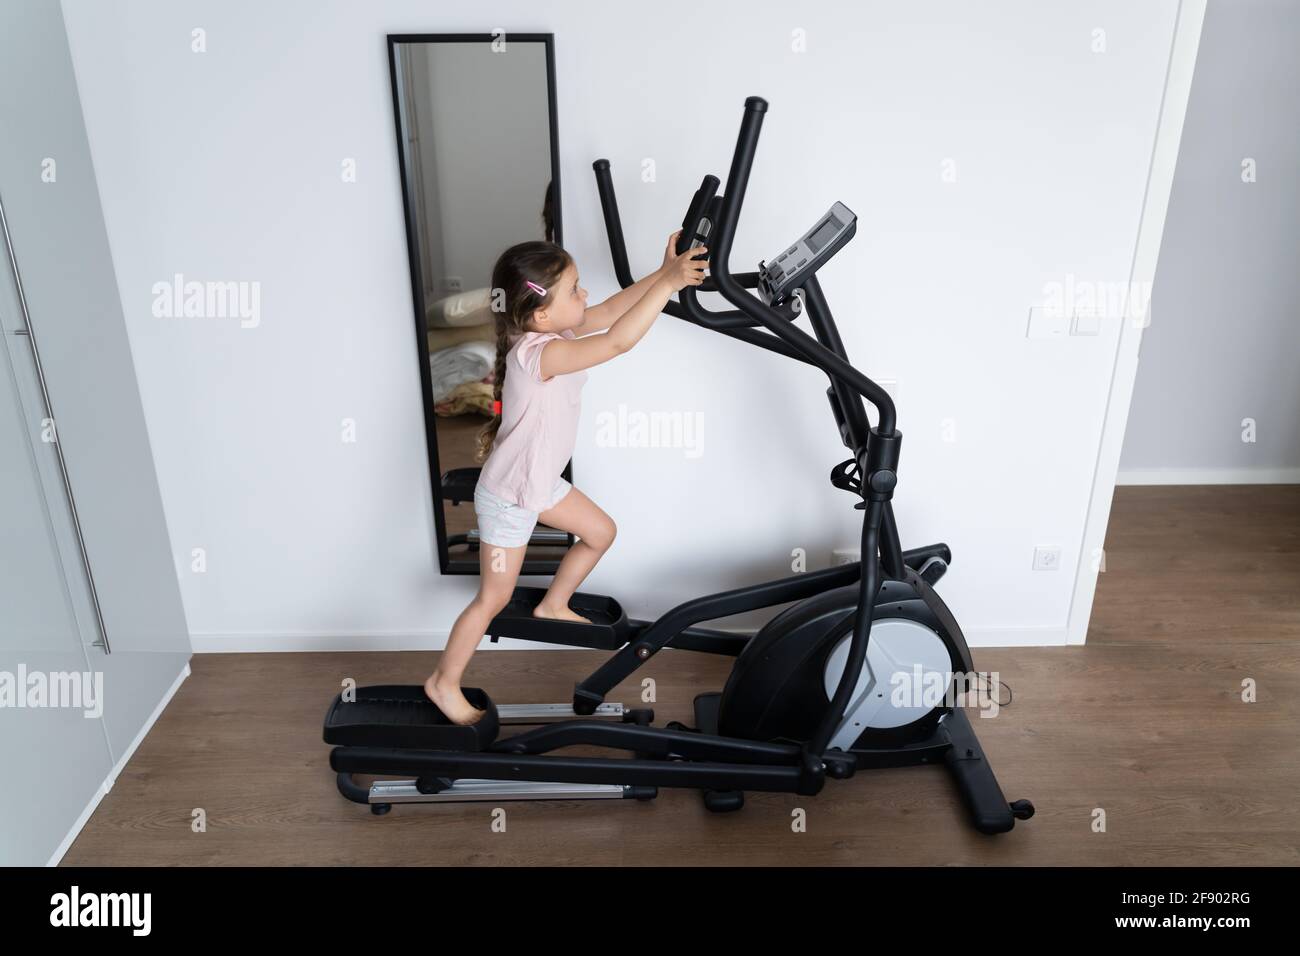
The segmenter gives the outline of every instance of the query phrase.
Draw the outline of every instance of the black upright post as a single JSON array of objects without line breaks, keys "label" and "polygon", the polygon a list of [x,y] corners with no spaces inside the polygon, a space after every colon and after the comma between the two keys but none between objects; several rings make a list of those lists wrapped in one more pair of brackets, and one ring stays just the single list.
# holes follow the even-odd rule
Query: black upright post
[{"label": "black upright post", "polygon": [[[804,282],[802,287],[805,309],[814,333],[821,344],[847,361],[848,357],[828,303],[824,296],[817,277],[813,274]],[[828,372],[836,401],[849,431],[850,440],[855,448],[865,448],[870,427],[860,393],[832,372]]]}]

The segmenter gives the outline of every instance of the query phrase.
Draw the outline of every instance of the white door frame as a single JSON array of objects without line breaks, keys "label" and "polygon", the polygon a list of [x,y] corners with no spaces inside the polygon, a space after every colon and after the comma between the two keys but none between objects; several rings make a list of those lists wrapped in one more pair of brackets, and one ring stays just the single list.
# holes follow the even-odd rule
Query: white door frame
[{"label": "white door frame", "polygon": [[[1078,645],[1085,643],[1099,572],[1104,561],[1104,543],[1137,370],[1142,333],[1150,314],[1148,310],[1139,315],[1126,314],[1121,320],[1111,380],[1067,624],[1067,644]],[[1206,7],[1208,0],[1181,0],[1178,6],[1165,83],[1131,270],[1129,288],[1150,287],[1155,275]],[[1135,297],[1129,296],[1130,309]]]}]

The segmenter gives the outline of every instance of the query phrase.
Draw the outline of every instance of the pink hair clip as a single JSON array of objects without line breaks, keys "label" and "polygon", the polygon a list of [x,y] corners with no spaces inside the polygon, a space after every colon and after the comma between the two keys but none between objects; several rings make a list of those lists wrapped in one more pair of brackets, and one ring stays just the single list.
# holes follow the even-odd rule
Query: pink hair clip
[{"label": "pink hair clip", "polygon": [[528,280],[526,280],[526,285],[539,296],[544,296],[547,294],[547,290],[539,285]]}]

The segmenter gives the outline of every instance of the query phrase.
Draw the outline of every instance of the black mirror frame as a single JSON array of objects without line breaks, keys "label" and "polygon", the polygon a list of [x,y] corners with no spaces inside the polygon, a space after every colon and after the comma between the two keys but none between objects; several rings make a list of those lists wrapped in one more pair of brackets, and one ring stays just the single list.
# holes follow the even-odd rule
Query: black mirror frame
[{"label": "black mirror frame", "polygon": [[[458,42],[490,44],[501,37],[494,33],[466,34],[387,34],[387,42],[393,110],[411,286],[425,423],[425,434],[439,565],[442,574],[479,574],[478,562],[452,563],[447,541],[441,471],[436,438],[436,415],[432,398],[431,372],[427,358],[428,341],[424,294],[415,241],[416,230],[405,163],[396,48],[398,44]],[[506,42],[539,43],[544,44],[549,108],[553,240],[563,245],[562,196],[559,155],[554,43],[554,33],[505,33]],[[525,560],[520,574],[554,574],[560,558]],[[563,472],[565,479],[571,479],[571,461]],[[574,536],[568,535],[569,547],[574,543]]]}]

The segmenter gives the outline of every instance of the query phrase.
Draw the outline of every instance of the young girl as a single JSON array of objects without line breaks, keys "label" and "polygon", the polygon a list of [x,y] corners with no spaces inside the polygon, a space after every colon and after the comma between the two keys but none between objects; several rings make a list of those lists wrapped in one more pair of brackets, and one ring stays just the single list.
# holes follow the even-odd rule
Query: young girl
[{"label": "young girl", "polygon": [[560,476],[574,449],[585,370],[629,351],[647,332],[673,294],[688,285],[701,285],[708,262],[691,258],[706,251],[704,246],[676,255],[676,233],[669,240],[661,268],[594,307],[587,308],[587,292],[579,286],[577,266],[567,252],[552,242],[532,241],[510,247],[497,259],[492,278],[497,338],[495,389],[499,413],[480,435],[479,461],[486,456],[474,498],[480,536],[481,579],[477,595],[456,620],[435,672],[424,682],[427,696],[455,724],[472,724],[483,715],[461,693],[461,676],[492,619],[510,602],[533,529],[538,522],[574,534],[579,540],[567,552],[534,616],[582,622],[588,620],[569,609],[568,601],[616,537],[613,519]]}]

